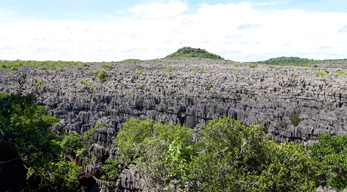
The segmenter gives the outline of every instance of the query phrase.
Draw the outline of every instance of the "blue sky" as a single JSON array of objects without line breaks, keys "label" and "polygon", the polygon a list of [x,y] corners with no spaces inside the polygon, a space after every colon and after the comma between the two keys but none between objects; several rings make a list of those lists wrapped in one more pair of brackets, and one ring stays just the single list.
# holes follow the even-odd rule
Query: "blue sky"
[{"label": "blue sky", "polygon": [[101,0],[0,0],[0,59],[47,60],[114,61],[131,58],[148,59],[161,58],[184,46],[199,47],[220,55],[225,58],[238,61],[256,61],[281,56],[296,56],[317,59],[347,58],[347,0],[281,0],[251,0],[247,1],[239,0],[228,1],[224,0],[135,0],[131,1]]}]

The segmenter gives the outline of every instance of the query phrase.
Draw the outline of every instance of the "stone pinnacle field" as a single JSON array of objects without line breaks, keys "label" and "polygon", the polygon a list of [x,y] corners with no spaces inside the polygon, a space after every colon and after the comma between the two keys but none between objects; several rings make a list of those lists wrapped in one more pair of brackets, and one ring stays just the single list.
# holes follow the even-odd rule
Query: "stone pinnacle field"
[{"label": "stone pinnacle field", "polygon": [[[135,117],[143,119],[149,118],[166,123],[179,123],[195,130],[196,135],[202,129],[204,124],[215,117],[226,115],[247,123],[261,124],[269,137],[279,143],[286,141],[293,141],[311,145],[319,134],[326,133],[334,135],[347,135],[347,76],[339,71],[346,71],[347,63],[325,63],[307,66],[287,66],[241,63],[229,61],[198,58],[168,58],[151,60],[129,60],[125,62],[99,63],[94,63],[89,66],[62,66],[59,70],[45,69],[33,66],[21,67],[16,70],[0,69],[0,92],[8,92],[15,93],[19,87],[17,80],[25,74],[27,78],[24,88],[26,93],[34,93],[38,95],[39,103],[43,104],[52,115],[60,118],[60,124],[55,126],[54,129],[64,128],[69,133],[75,132],[82,133],[93,127],[98,123],[105,123],[105,126],[98,128],[94,137],[96,141],[89,149],[91,154],[108,152],[112,158],[117,156],[117,150],[114,146],[113,141],[125,121],[131,117]],[[103,84],[95,74],[96,69],[106,71]],[[140,188],[136,182],[131,184],[123,183],[131,188]]]}]

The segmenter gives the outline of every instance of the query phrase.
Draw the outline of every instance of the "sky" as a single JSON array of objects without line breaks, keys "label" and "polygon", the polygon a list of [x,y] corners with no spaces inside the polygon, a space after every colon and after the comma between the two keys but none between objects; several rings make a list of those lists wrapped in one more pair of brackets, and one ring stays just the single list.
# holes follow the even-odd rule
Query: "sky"
[{"label": "sky", "polygon": [[347,58],[347,0],[212,0],[134,0],[130,1],[120,0],[0,0],[0,60],[53,60],[76,61],[118,61],[126,59],[151,59],[162,58],[174,52],[183,47],[201,48],[221,56],[226,59],[243,62],[250,61],[258,61],[281,56],[294,56],[313,59],[342,59]]}]

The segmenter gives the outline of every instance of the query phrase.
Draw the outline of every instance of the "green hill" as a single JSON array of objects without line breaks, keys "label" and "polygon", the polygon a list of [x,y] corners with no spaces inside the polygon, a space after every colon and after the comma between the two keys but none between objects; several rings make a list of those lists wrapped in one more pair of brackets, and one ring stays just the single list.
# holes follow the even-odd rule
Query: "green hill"
[{"label": "green hill", "polygon": [[317,60],[304,58],[296,57],[286,57],[282,56],[282,57],[273,58],[263,61],[255,62],[257,63],[273,65],[304,65],[317,64],[325,62],[346,62],[347,60],[347,59],[335,59]]},{"label": "green hill", "polygon": [[224,60],[221,56],[211,53],[203,49],[198,48],[184,47],[179,49],[175,52],[165,57],[168,58],[175,58],[190,57],[207,58],[220,60]]},{"label": "green hill", "polygon": [[278,58],[273,58],[263,61],[258,62],[258,63],[274,65],[304,65],[309,64],[318,63],[318,61],[310,59],[305,58],[293,57],[276,57]]}]

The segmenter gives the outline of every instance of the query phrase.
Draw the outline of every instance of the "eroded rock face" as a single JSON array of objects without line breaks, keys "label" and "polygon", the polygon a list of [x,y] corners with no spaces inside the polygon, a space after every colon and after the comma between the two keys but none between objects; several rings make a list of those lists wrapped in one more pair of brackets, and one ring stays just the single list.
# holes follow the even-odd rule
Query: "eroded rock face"
[{"label": "eroded rock face", "polygon": [[[259,65],[255,68],[251,68],[248,64],[202,59],[182,58],[184,59],[165,59],[141,61],[127,64],[113,63],[113,69],[102,68],[102,63],[92,65],[77,71],[76,66],[63,67],[65,72],[50,70],[43,70],[38,67],[25,67],[15,71],[0,70],[0,92],[15,92],[18,88],[17,79],[23,74],[27,74],[26,92],[33,92],[39,95],[39,101],[46,106],[49,112],[60,119],[60,125],[54,128],[65,127],[65,131],[82,133],[100,123],[105,123],[106,126],[98,128],[94,137],[97,142],[90,147],[90,152],[94,154],[107,152],[113,158],[117,156],[117,150],[112,142],[123,124],[129,117],[150,118],[167,123],[180,123],[198,131],[202,128],[205,123],[215,117],[220,117],[224,115],[250,123],[261,123],[270,138],[277,142],[292,141],[309,144],[321,133],[328,133],[336,135],[347,135],[347,76],[334,74],[342,69],[346,64],[322,64],[322,68],[312,67],[277,66],[273,69],[265,65]],[[109,75],[105,83],[101,84],[92,71],[98,69],[106,70]],[[296,126],[291,123],[290,117],[296,115],[303,120]],[[33,83],[42,80],[41,85],[35,87]],[[79,83],[81,81],[93,83],[89,86]],[[175,72],[164,72],[167,67],[171,68]],[[316,75],[320,71],[324,71],[328,75]],[[323,68],[329,65],[330,68]]]}]

